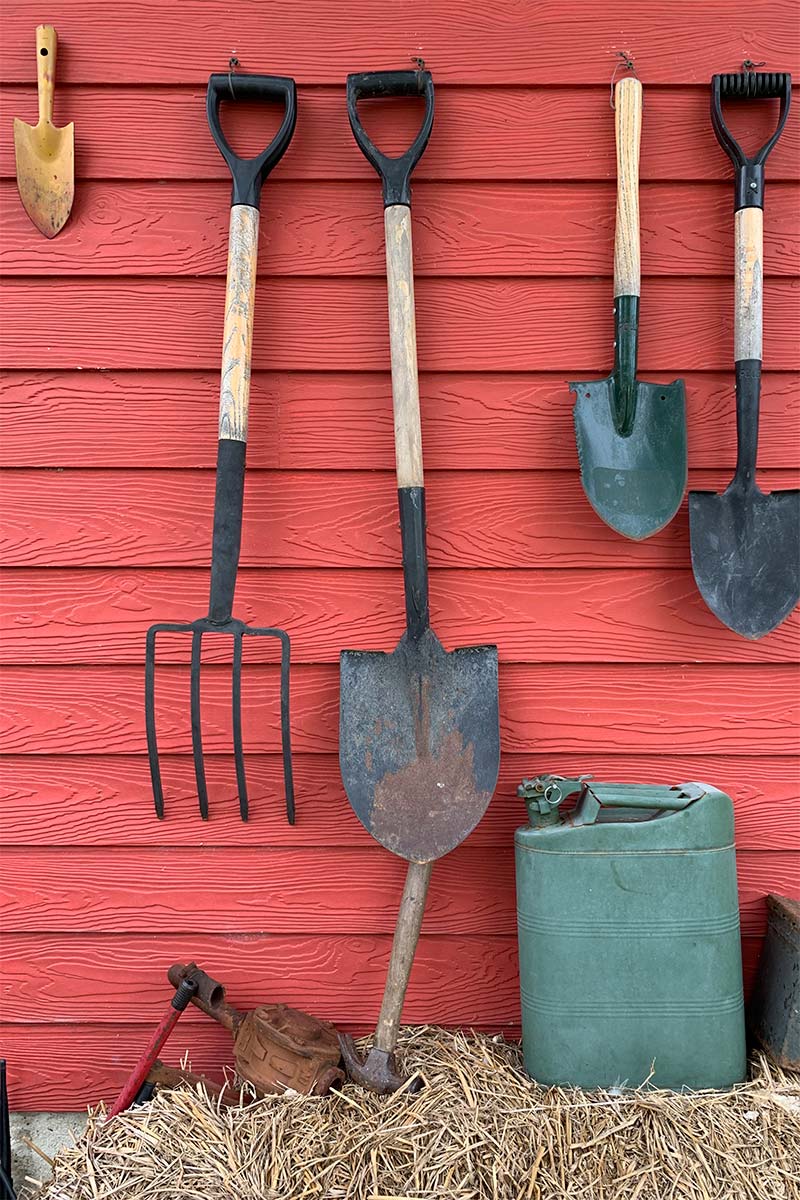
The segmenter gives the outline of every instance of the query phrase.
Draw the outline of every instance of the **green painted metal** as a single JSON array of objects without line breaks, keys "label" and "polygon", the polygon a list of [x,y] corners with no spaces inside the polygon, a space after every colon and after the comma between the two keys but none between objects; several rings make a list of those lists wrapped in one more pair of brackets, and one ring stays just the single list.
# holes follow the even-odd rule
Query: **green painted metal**
[{"label": "green painted metal", "polygon": [[[541,1083],[591,1088],[650,1085],[674,1089],[726,1088],[744,1079],[746,1060],[738,899],[733,838],[733,808],[729,796],[705,784],[686,784],[679,787],[590,783],[545,775],[519,788],[528,805],[530,824],[517,830],[515,838],[523,1045],[526,1070]],[[562,814],[559,805],[577,794],[575,809]]]},{"label": "green painted metal", "polygon": [[615,298],[615,363],[611,375],[599,381],[569,383],[576,395],[574,419],[583,487],[593,508],[607,524],[630,539],[640,540],[650,536],[668,524],[680,505],[687,484],[687,447],[684,385],[682,379],[663,385],[636,381],[640,297],[632,295]]}]

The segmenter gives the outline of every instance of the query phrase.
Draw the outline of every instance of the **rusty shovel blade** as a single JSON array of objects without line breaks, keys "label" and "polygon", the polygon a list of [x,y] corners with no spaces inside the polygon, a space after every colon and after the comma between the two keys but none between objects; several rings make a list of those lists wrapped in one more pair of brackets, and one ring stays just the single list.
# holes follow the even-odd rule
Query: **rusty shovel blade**
[{"label": "rusty shovel blade", "polygon": [[463,840],[483,816],[496,786],[500,756],[497,648],[492,646],[469,647],[447,652],[429,627],[416,642],[406,632],[393,653],[346,651],[341,654],[340,769],[348,799],[362,823],[376,840],[393,853],[412,861],[429,862],[449,852]]},{"label": "rusty shovel blade", "polygon": [[35,127],[15,117],[14,124],[14,139],[18,190],[24,207],[31,220],[44,236],[51,238],[58,234],[70,216],[74,195],[74,123],[58,129],[52,121],[57,42],[53,26],[39,26],[36,31],[39,119]]}]

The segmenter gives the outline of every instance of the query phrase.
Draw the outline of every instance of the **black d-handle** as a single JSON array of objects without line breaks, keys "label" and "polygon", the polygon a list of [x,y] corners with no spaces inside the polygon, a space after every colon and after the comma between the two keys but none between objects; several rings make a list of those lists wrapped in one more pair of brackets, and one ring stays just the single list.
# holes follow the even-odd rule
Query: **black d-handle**
[{"label": "black d-handle", "polygon": [[[715,74],[711,82],[711,116],[713,128],[718,141],[735,166],[735,211],[748,207],[764,207],[764,165],[769,154],[780,136],[788,116],[791,97],[791,76],[787,72],[748,72]],[[768,99],[777,97],[780,101],[778,122],[774,132],[755,155],[748,157],[728,128],[722,113],[722,101],[728,99],[739,100]]]},{"label": "black d-handle", "polygon": [[[384,207],[397,204],[411,206],[410,177],[427,145],[432,128],[434,112],[434,89],[431,73],[426,70],[404,70],[351,74],[347,78],[347,103],[349,120],[357,144],[382,179]],[[424,117],[418,135],[405,153],[398,156],[390,156],[381,152],[368,136],[358,114],[358,100],[423,95],[426,105]]]},{"label": "black d-handle", "polygon": [[[207,116],[212,135],[231,172],[233,183],[231,204],[259,208],[260,192],[265,178],[278,163],[288,147],[294,132],[297,112],[295,81],[288,77],[256,75],[232,75],[220,73],[210,75],[207,92]],[[222,102],[283,102],[285,111],[282,123],[274,138],[261,154],[253,158],[243,159],[234,153],[222,131],[219,114],[220,106]]]}]

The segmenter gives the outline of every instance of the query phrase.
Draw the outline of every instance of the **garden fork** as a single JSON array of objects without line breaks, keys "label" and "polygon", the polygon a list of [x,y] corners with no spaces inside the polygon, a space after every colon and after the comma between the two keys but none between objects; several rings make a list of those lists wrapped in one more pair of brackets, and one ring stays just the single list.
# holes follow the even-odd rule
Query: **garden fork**
[{"label": "garden fork", "polygon": [[[293,135],[296,117],[296,92],[294,80],[282,77],[217,74],[210,76],[207,95],[207,114],[212,135],[233,177],[222,360],[218,450],[212,545],[209,614],[189,623],[158,623],[147,632],[145,667],[145,717],[150,770],[157,817],[163,818],[164,804],[155,721],[155,672],[156,638],[160,632],[191,633],[190,704],[193,760],[201,818],[208,819],[208,797],[202,742],[200,688],[202,641],[203,633],[230,634],[233,639],[232,691],[233,745],[241,818],[248,819],[248,802],[242,736],[241,701],[242,646],[244,637],[275,637],[281,642],[280,706],[284,781],[288,822],[294,825],[294,804],[289,721],[289,637],[282,629],[250,627],[232,615],[241,539],[258,236],[260,191],[264,180],[283,155]],[[282,101],[285,109],[281,126],[271,144],[255,159],[241,159],[233,152],[221,129],[219,110],[222,99],[237,101]]]}]

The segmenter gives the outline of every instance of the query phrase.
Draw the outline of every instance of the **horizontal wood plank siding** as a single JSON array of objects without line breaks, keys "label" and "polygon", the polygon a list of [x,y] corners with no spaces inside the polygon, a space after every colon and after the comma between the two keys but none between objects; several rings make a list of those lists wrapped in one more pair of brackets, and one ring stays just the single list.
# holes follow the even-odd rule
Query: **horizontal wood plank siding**
[{"label": "horizontal wood plank siding", "polygon": [[[800,39],[792,0],[677,0],[668,7],[611,0],[579,18],[562,4],[439,0],[388,7],[377,0],[303,3],[224,2],[54,0],[46,13],[21,0],[6,12],[0,56],[0,349],[5,370],[0,458],[0,918],[3,928],[0,1034],[15,1109],[68,1109],[113,1098],[167,1001],[166,966],[193,957],[227,983],[234,1004],[283,999],[359,1032],[375,1026],[404,866],[370,839],[345,800],[337,764],[339,650],[391,648],[403,630],[380,187],[350,135],[342,84],[348,70],[401,66],[420,53],[437,81],[435,131],[414,178],[414,242],[433,621],[446,646],[488,641],[499,645],[503,760],[496,798],[469,841],[436,866],[404,1018],[519,1033],[512,837],[525,815],[515,791],[520,778],[547,771],[632,782],[709,781],[734,797],[745,986],[755,977],[769,891],[800,895],[800,612],[758,643],[736,638],[702,604],[690,569],[686,504],[667,530],[639,545],[618,537],[595,517],[580,488],[568,380],[598,379],[611,368],[615,159],[608,87],[618,50],[630,51],[646,89],[641,163],[642,293],[641,378],[686,381],[691,487],[722,489],[734,468],[732,171],[710,128],[708,78],[749,58],[800,74]],[[205,79],[235,52],[246,70],[292,74],[299,82],[297,135],[263,193],[239,615],[290,630],[298,825],[284,821],[274,646],[248,645],[243,690],[252,820],[239,822],[231,750],[229,648],[208,640],[202,696],[212,819],[200,823],[192,784],[186,640],[163,638],[156,681],[167,819],[154,819],[143,733],[143,636],[151,622],[201,616],[207,603],[229,192],[228,174],[205,126]],[[800,485],[800,121],[794,112],[767,166],[764,365],[758,479],[765,490]],[[33,29],[45,17],[60,34],[55,122],[76,122],[76,200],[70,222],[52,243],[36,234],[17,200],[11,116],[35,121]],[[217,1072],[230,1057],[228,1036],[190,1010],[170,1043],[170,1062],[188,1048],[195,1069]],[[369,115],[389,152],[408,142],[418,115],[401,104]],[[244,106],[233,139],[242,153],[259,151],[270,128],[262,108]],[[761,144],[775,114],[745,105],[735,125],[745,144]]]}]

